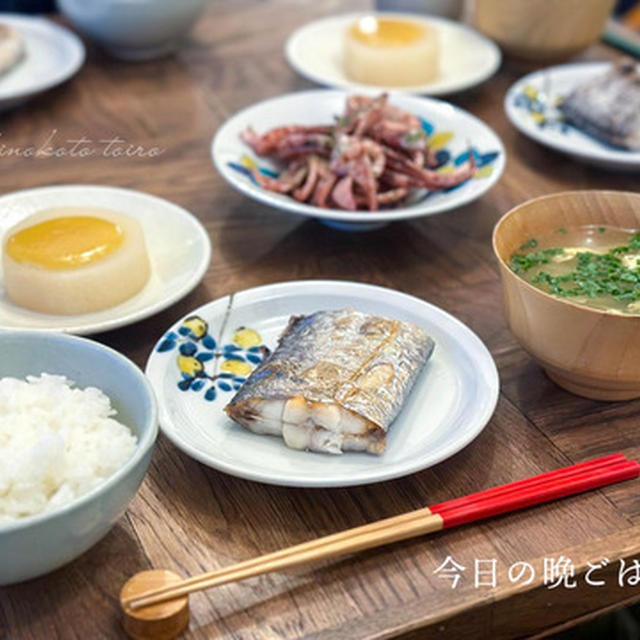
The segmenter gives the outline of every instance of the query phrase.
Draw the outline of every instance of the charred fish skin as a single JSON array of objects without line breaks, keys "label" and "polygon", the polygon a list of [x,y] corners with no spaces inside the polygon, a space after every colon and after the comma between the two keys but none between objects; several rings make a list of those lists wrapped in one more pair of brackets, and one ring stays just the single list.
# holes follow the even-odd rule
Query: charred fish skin
[{"label": "charred fish skin", "polygon": [[569,122],[597,138],[615,146],[626,148],[632,150],[640,150],[640,76],[635,62],[629,59],[624,59],[608,71],[578,86],[562,101],[560,108]]},{"label": "charred fish skin", "polygon": [[289,447],[336,454],[349,450],[381,454],[385,450],[387,430],[399,412],[418,375],[434,349],[434,341],[417,325],[372,315],[349,309],[319,311],[307,316],[292,316],[273,353],[256,368],[225,409],[230,417],[253,432],[281,436]]}]

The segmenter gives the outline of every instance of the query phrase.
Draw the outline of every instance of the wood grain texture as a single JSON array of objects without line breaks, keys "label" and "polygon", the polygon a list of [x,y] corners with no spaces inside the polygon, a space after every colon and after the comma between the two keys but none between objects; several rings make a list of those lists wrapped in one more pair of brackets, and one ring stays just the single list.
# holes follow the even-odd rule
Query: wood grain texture
[{"label": "wood grain texture", "polygon": [[[118,136],[132,144],[165,149],[158,158],[26,158],[0,155],[0,192],[53,183],[96,183],[130,187],[163,196],[192,211],[204,224],[213,242],[213,260],[202,284],[172,308],[134,326],[95,337],[143,365],[156,339],[177,319],[198,305],[236,290],[267,283],[300,278],[334,278],[370,282],[402,290],[439,305],[469,325],[486,343],[498,363],[503,390],[494,416],[480,438],[450,460],[412,476],[374,486],[332,490],[299,490],[261,485],[223,475],[188,458],[161,436],[144,484],[123,519],[92,551],[49,576],[0,591],[0,639],[121,638],[117,596],[126,578],[143,569],[164,568],[186,576],[464,494],[619,450],[638,459],[640,401],[609,404],[577,398],[555,386],[512,338],[503,319],[499,275],[490,245],[492,226],[505,211],[525,199],[561,190],[587,188],[637,190],[637,177],[590,168],[533,143],[510,126],[502,111],[502,96],[522,71],[509,63],[485,85],[452,100],[492,126],[507,146],[507,168],[500,182],[479,201],[452,212],[363,234],[342,233],[266,208],[231,190],[214,171],[209,158],[209,140],[220,123],[236,110],[263,98],[312,86],[288,69],[281,49],[291,30],[313,18],[368,5],[364,0],[354,2],[291,0],[215,0],[178,56],[172,59],[131,65],[113,61],[89,45],[87,64],[73,81],[0,118],[0,141],[12,147],[41,143],[56,129],[60,141],[83,136],[96,140]],[[389,638],[509,638],[538,633],[634,598],[633,589],[593,588],[549,592],[540,575],[526,588],[517,589],[504,578],[510,563],[527,559],[540,570],[544,556],[572,555],[579,574],[590,560],[640,557],[640,493],[632,482],[473,526],[279,574],[267,575],[192,596],[188,638],[362,640]],[[474,559],[497,559],[499,586],[474,588],[472,572]],[[467,568],[463,582],[452,592],[449,582],[432,573],[449,555]],[[584,53],[583,59],[610,59],[612,52],[597,45]]]}]

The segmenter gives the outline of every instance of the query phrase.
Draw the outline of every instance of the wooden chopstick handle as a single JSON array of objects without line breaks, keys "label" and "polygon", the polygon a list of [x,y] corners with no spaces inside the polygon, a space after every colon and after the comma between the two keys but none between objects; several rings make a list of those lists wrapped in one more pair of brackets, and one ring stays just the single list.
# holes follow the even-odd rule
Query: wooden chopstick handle
[{"label": "wooden chopstick handle", "polygon": [[267,573],[284,569],[318,560],[332,558],[373,548],[406,539],[438,531],[443,528],[443,518],[436,514],[430,514],[419,518],[409,519],[395,526],[361,533],[327,543],[325,537],[324,544],[301,550],[293,547],[282,551],[289,553],[278,553],[276,557],[263,556],[249,566],[244,563],[202,576],[195,582],[186,581],[162,593],[158,592],[144,596],[139,596],[122,604],[134,610],[183,596],[193,592]]},{"label": "wooden chopstick handle", "polygon": [[[228,572],[251,567],[260,564],[266,560],[274,560],[288,556],[295,552],[302,552],[331,543],[338,542],[354,536],[370,533],[411,521],[422,520],[432,514],[429,508],[422,508],[410,512],[376,521],[371,523],[318,538],[244,561],[224,568],[187,579],[182,582],[181,586],[195,585],[207,579],[213,575],[220,576]],[[159,589],[154,589],[148,596],[171,592],[176,588],[173,584]],[[139,595],[124,602],[127,606],[143,596]]]}]

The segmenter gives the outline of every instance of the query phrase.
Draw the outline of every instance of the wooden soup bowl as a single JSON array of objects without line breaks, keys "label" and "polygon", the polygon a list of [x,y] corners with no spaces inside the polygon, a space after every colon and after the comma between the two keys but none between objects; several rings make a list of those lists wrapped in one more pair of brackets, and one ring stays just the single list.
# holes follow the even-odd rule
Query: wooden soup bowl
[{"label": "wooden soup bowl", "polygon": [[482,32],[497,42],[508,56],[533,62],[543,62],[558,61],[569,58],[586,48],[598,39],[616,0],[507,0],[475,0],[474,25]]},{"label": "wooden soup bowl", "polygon": [[499,262],[503,288],[505,318],[512,332],[527,352],[541,365],[552,380],[572,393],[598,400],[625,400],[640,397],[640,316],[626,316],[582,306],[568,300],[554,297],[529,284],[508,267],[510,257],[527,240],[549,234],[562,227],[567,228],[591,224],[612,226],[630,230],[640,229],[640,193],[594,190],[566,192],[539,197],[516,206],[500,219],[493,231],[493,249]]}]

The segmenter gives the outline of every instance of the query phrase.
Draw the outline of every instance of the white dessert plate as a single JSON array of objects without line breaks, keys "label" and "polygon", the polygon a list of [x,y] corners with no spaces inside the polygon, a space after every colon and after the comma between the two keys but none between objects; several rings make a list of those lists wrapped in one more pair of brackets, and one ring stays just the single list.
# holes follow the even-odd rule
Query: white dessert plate
[{"label": "white dessert plate", "polygon": [[81,40],[69,30],[45,18],[26,16],[9,13],[0,13],[0,24],[7,24],[19,31],[24,40],[25,52],[21,60],[0,77],[0,109],[14,106],[36,94],[49,89],[67,80],[79,70],[85,60],[85,49]]},{"label": "white dessert plate", "polygon": [[136,322],[161,311],[189,293],[201,280],[210,262],[211,246],[207,232],[194,216],[182,208],[164,199],[140,192],[116,187],[85,185],[67,185],[35,188],[11,193],[0,197],[0,241],[3,245],[6,232],[24,218],[40,210],[57,207],[96,207],[114,210],[136,219],[143,229],[151,266],[151,275],[148,283],[139,293],[119,305],[94,313],[78,315],[52,315],[33,312],[18,306],[9,301],[2,285],[2,271],[0,266],[0,329],[23,329],[59,331],[81,335],[106,331]]},{"label": "white dessert plate", "polygon": [[[471,442],[482,430],[495,410],[499,388],[496,366],[486,347],[469,328],[444,311],[422,300],[397,291],[366,284],[341,281],[306,280],[268,285],[242,291],[204,305],[170,327],[155,345],[145,369],[158,398],[161,429],[179,449],[208,466],[239,477],[271,484],[300,487],[338,487],[378,482],[407,475],[444,461]],[[387,450],[382,456],[350,452],[338,456],[288,449],[281,438],[254,434],[230,420],[222,410],[250,372],[262,359],[261,344],[273,350],[291,315],[345,307],[416,323],[434,337],[435,351],[418,378],[398,417],[388,431]]]},{"label": "white dessert plate", "polygon": [[470,144],[475,157],[477,170],[473,178],[452,188],[440,191],[415,190],[402,205],[373,212],[322,208],[299,202],[289,195],[266,190],[255,181],[249,169],[256,168],[266,175],[273,176],[281,169],[268,159],[256,155],[240,138],[240,134],[250,126],[261,134],[277,126],[296,124],[305,125],[334,123],[334,117],[343,113],[348,93],[340,90],[312,90],[279,96],[248,107],[234,115],[219,128],[213,140],[211,151],[215,166],[224,178],[235,188],[249,197],[276,208],[304,216],[313,217],[330,226],[349,231],[370,230],[395,221],[430,215],[457,208],[478,198],[491,188],[499,179],[505,166],[505,152],[501,141],[489,127],[470,113],[443,101],[423,97],[395,94],[389,98],[389,102],[419,117],[429,137],[430,147],[438,153],[439,163],[438,171],[451,171],[467,160]]},{"label": "white dessert plate", "polygon": [[512,85],[505,97],[504,106],[508,118],[519,131],[541,144],[576,158],[586,163],[611,169],[634,171],[640,170],[640,151],[632,151],[610,145],[565,122],[557,108],[558,100],[569,93],[578,85],[610,69],[612,63],[604,62],[586,62],[555,66],[536,71],[525,76]]},{"label": "white dessert plate", "polygon": [[395,13],[391,16],[426,23],[436,30],[439,42],[440,69],[436,79],[426,84],[404,87],[384,87],[360,84],[349,79],[344,72],[342,58],[345,33],[351,25],[366,14],[362,13],[343,14],[314,21],[299,28],[288,39],[285,48],[285,55],[291,67],[302,76],[321,85],[358,91],[363,89],[431,95],[443,95],[461,91],[482,83],[494,74],[500,66],[501,56],[499,47],[492,41],[471,28],[458,22],[435,16],[426,17],[415,14]]}]

